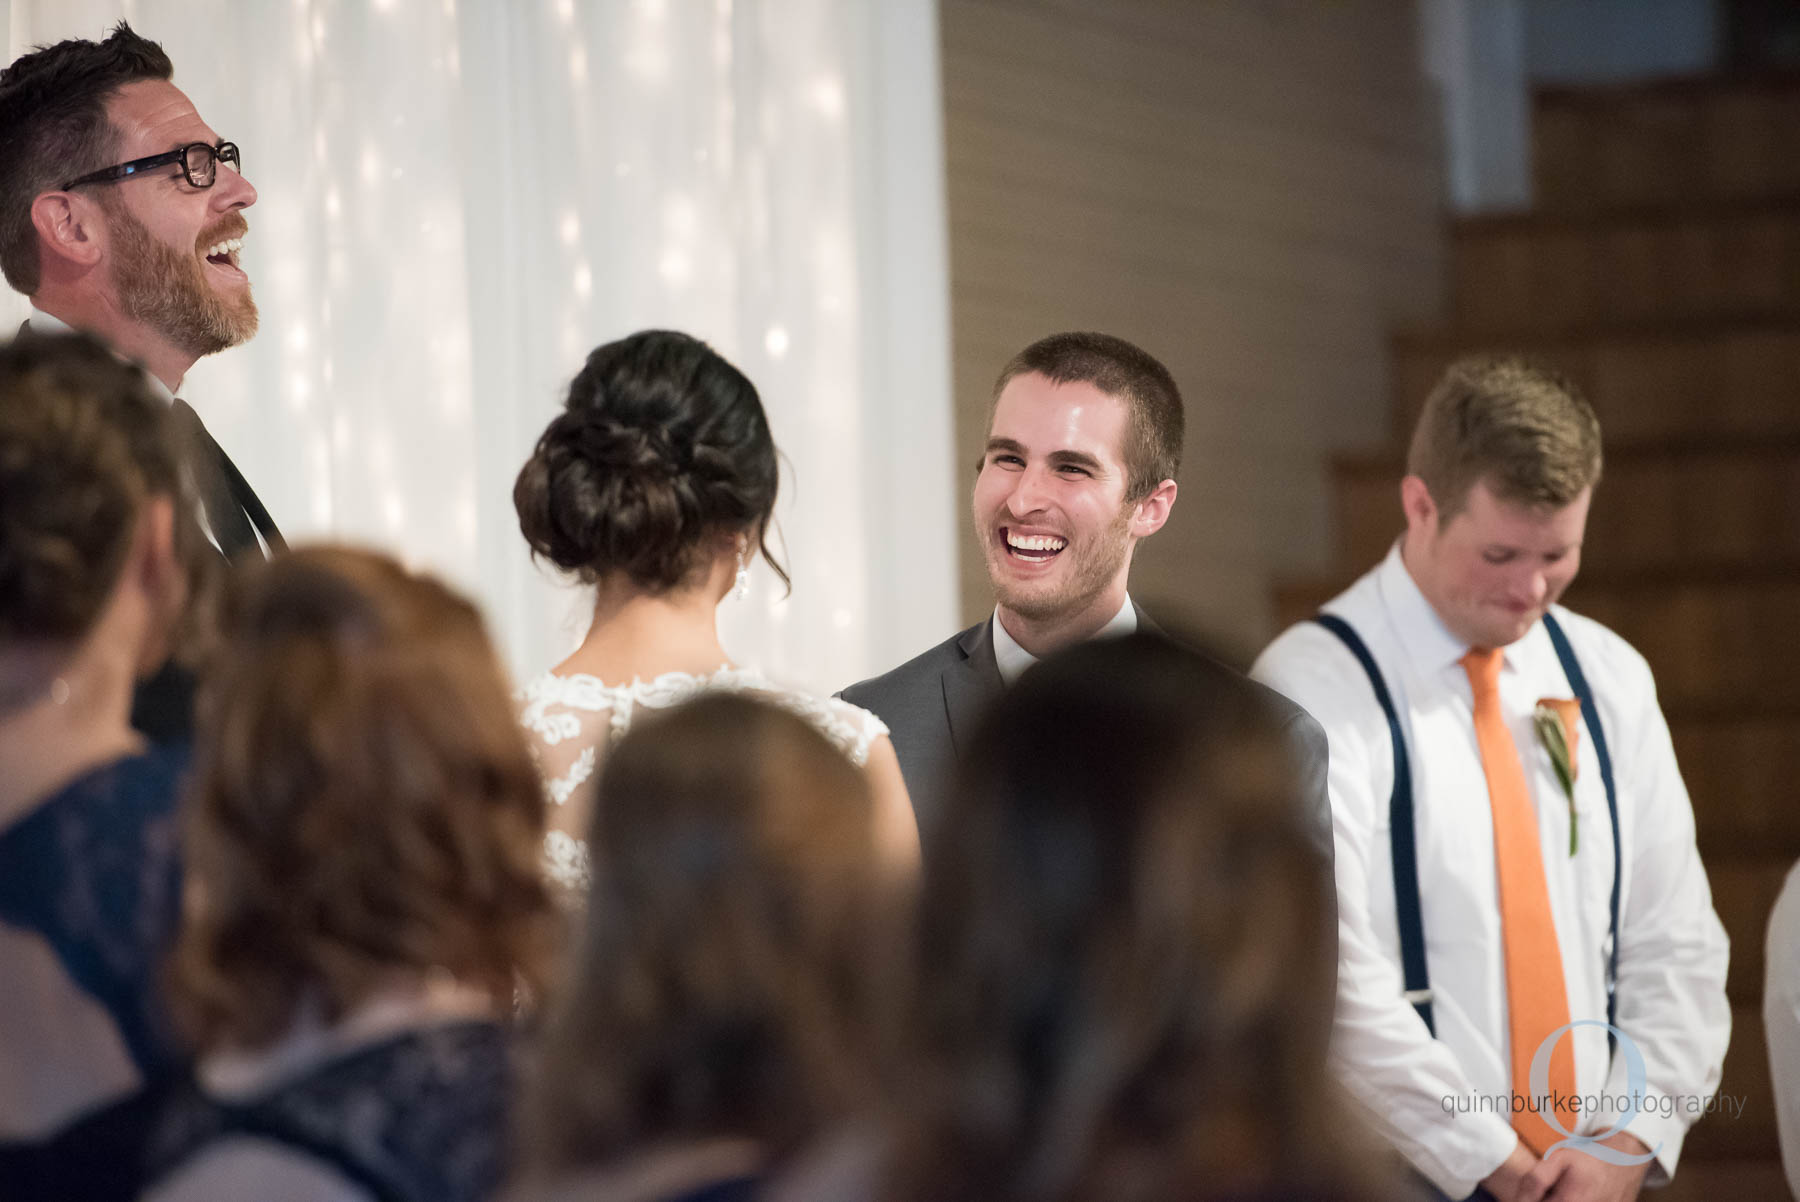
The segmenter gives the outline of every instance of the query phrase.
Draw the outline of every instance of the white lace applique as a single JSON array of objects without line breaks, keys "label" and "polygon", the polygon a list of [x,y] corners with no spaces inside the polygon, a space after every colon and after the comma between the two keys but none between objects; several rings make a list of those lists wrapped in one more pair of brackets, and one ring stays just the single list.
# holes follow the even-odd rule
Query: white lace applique
[{"label": "white lace applique", "polygon": [[[871,712],[839,699],[817,697],[781,687],[752,670],[723,667],[713,674],[668,673],[616,687],[587,674],[561,676],[546,672],[529,683],[522,692],[521,724],[547,748],[582,735],[581,713],[608,713],[607,744],[624,737],[639,709],[668,709],[706,691],[722,691],[751,697],[781,707],[811,724],[858,767],[865,766],[872,742],[889,729]],[[563,885],[585,891],[588,881],[588,851],[584,842],[560,830],[546,833],[545,858],[551,877]],[[587,746],[563,775],[546,781],[546,791],[554,804],[565,805],[576,789],[592,777],[596,763],[596,747]]]},{"label": "white lace applique", "polygon": [[558,806],[566,805],[575,790],[592,776],[596,761],[596,749],[591,746],[583,749],[574,763],[565,774],[558,778],[545,781],[551,801]]},{"label": "white lace applique", "polygon": [[585,842],[559,830],[549,830],[544,836],[543,861],[546,874],[553,882],[575,893],[586,895],[590,881],[589,853]]}]

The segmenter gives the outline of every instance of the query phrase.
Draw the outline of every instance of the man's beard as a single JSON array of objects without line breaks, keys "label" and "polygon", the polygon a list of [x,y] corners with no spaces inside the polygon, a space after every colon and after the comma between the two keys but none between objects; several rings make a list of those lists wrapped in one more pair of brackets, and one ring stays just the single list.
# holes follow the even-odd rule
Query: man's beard
[{"label": "man's beard", "polygon": [[[113,276],[123,314],[151,328],[174,346],[198,358],[247,341],[257,330],[259,317],[247,284],[242,298],[226,299],[211,289],[197,254],[181,254],[155,239],[146,226],[117,204],[107,205],[114,251]],[[240,217],[237,228],[220,233],[212,241],[230,237],[243,229]]]},{"label": "man's beard", "polygon": [[[1018,588],[990,569],[990,580],[1000,605],[1025,619],[1040,622],[1079,612],[1111,585],[1130,550],[1128,532],[1134,504],[1128,503],[1121,507],[1117,520],[1085,544],[1070,543],[1061,555],[1076,555],[1066,582],[1055,588]],[[989,556],[1006,554],[1004,548],[996,550],[990,542],[985,551]]]}]

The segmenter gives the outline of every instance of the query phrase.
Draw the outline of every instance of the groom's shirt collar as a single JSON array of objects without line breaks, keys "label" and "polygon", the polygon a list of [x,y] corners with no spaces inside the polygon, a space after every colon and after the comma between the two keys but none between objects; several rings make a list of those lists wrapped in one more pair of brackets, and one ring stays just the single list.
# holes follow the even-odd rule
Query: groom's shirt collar
[{"label": "groom's shirt collar", "polygon": [[[1024,671],[1037,662],[1037,657],[1025,649],[1007,632],[996,608],[991,619],[992,638],[997,668],[1004,683],[1010,687]],[[1118,637],[1132,633],[1138,628],[1137,609],[1128,595],[1117,613],[1092,638]]]}]

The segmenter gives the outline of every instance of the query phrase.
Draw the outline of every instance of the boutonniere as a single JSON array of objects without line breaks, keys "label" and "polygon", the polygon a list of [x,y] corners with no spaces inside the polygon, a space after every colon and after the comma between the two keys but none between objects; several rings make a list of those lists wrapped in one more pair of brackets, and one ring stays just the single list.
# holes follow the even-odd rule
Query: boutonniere
[{"label": "boutonniere", "polygon": [[1533,713],[1534,726],[1539,741],[1549,755],[1555,773],[1568,804],[1570,832],[1569,855],[1574,856],[1577,850],[1578,829],[1574,790],[1578,769],[1578,732],[1579,702],[1574,699],[1542,698],[1536,703]]}]

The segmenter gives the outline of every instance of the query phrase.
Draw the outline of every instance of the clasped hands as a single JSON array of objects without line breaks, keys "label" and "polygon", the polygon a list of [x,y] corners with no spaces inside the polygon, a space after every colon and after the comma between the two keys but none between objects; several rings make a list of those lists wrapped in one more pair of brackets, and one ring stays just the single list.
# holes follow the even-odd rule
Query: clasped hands
[{"label": "clasped hands", "polygon": [[[1481,1183],[1483,1188],[1499,1202],[1631,1202],[1638,1198],[1650,1162],[1617,1166],[1573,1147],[1556,1148],[1549,1157],[1539,1159],[1521,1142],[1499,1168]],[[1650,1150],[1639,1138],[1623,1132],[1598,1142],[1633,1155],[1643,1155]]]}]

